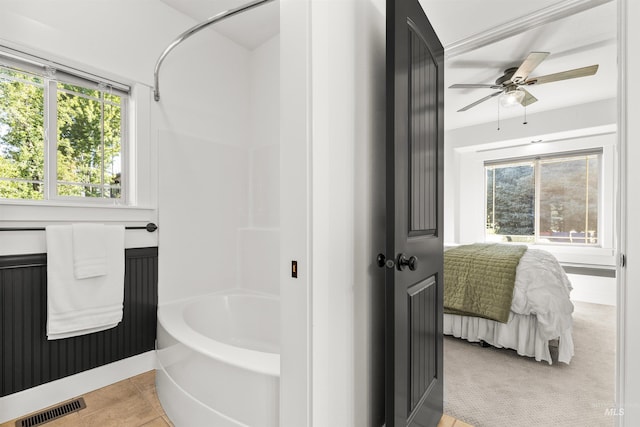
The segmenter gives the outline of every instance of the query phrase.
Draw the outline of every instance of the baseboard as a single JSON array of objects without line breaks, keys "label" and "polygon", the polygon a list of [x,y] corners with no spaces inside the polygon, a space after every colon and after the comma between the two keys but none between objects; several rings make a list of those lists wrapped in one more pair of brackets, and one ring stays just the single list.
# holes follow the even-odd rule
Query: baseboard
[{"label": "baseboard", "polygon": [[73,375],[12,394],[0,398],[0,424],[38,410],[106,386],[125,379],[156,368],[156,357],[155,350],[153,350]]},{"label": "baseboard", "polygon": [[615,306],[617,301],[617,278],[568,274],[569,280],[571,281],[573,288],[571,292],[571,300],[599,304]]}]

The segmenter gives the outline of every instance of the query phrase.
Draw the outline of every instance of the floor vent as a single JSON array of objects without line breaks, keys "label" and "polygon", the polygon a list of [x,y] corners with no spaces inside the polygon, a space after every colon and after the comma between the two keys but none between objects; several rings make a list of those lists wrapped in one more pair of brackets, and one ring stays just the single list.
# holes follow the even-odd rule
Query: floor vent
[{"label": "floor vent", "polygon": [[32,427],[39,426],[71,413],[76,412],[87,407],[83,398],[78,398],[55,407],[24,418],[17,420],[15,426],[18,427]]}]

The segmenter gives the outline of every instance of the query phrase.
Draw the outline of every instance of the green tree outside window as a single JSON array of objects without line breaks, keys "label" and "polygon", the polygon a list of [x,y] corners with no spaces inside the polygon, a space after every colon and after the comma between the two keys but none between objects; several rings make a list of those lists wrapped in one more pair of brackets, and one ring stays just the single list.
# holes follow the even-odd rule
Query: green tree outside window
[{"label": "green tree outside window", "polygon": [[[99,198],[121,198],[122,97],[105,91],[59,82],[52,84],[48,78],[0,67],[0,198],[40,200],[45,198],[45,185],[52,186],[48,192],[58,197]],[[49,135],[55,135],[57,145],[48,147],[56,152],[56,182],[48,184],[45,172],[46,120],[47,96],[55,98],[57,112],[54,123],[49,123]]]}]

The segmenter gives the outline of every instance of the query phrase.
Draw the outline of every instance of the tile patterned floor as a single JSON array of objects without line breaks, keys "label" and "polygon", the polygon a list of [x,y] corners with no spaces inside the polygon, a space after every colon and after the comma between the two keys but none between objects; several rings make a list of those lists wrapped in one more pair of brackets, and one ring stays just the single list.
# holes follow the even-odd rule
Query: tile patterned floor
[{"label": "tile patterned floor", "polygon": [[[83,395],[87,408],[77,411],[43,425],[47,427],[161,427],[173,426],[164,411],[157,397],[155,389],[155,371],[150,371]],[[15,420],[0,424],[0,427],[15,427]]]},{"label": "tile patterned floor", "polygon": [[[166,415],[158,399],[155,388],[155,371],[150,371],[83,395],[87,408],[44,424],[45,427],[165,427],[173,425]],[[474,427],[468,424],[444,414],[437,427]],[[0,427],[15,427],[15,420],[0,424]]]},{"label": "tile patterned floor", "polygon": [[456,419],[452,417],[445,414],[440,421],[437,427],[473,427],[473,426],[462,421]]}]

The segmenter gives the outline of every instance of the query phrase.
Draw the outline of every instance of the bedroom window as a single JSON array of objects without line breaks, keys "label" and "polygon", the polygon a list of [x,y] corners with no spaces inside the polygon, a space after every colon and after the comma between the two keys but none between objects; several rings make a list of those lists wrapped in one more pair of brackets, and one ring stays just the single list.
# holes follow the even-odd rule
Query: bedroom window
[{"label": "bedroom window", "polygon": [[601,166],[602,150],[593,152],[560,154],[502,163],[485,163],[486,189],[486,222],[485,237],[486,241],[600,246],[599,222]]},{"label": "bedroom window", "polygon": [[124,173],[126,136],[126,111],[130,88],[82,72],[28,56],[23,57],[3,50],[0,54],[0,199],[25,200],[48,200],[106,204],[119,204],[125,201]]}]

